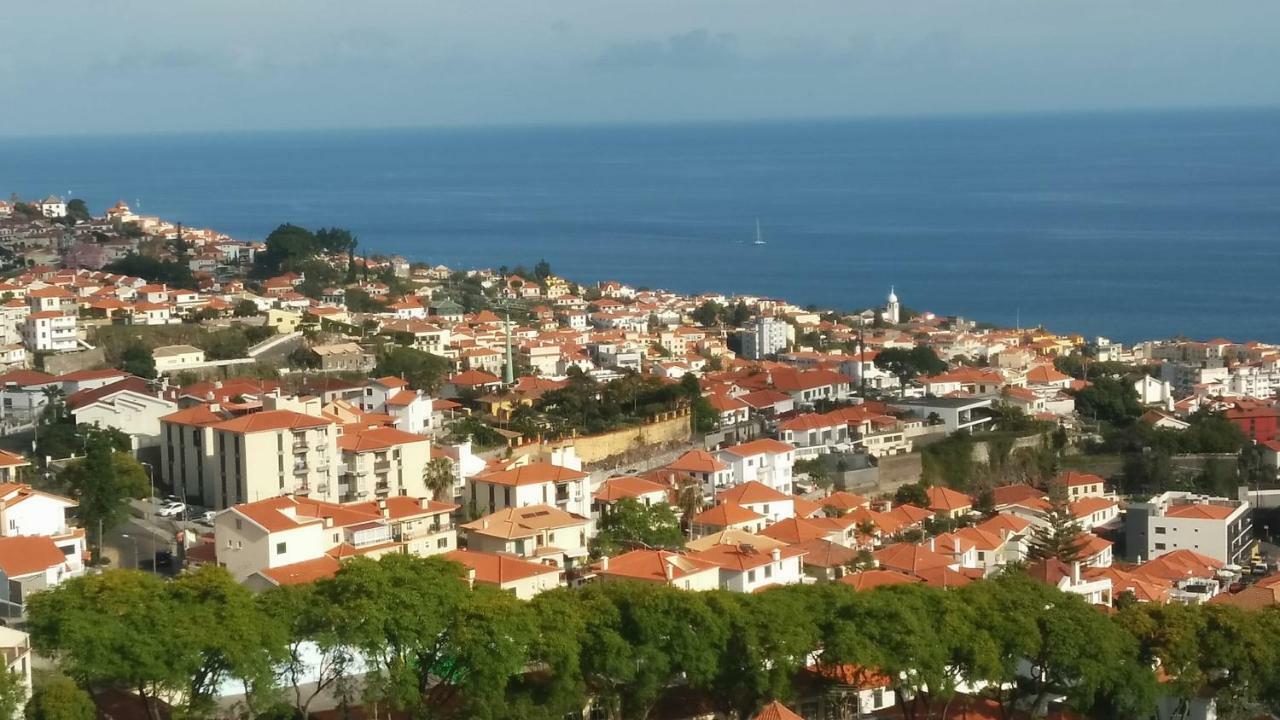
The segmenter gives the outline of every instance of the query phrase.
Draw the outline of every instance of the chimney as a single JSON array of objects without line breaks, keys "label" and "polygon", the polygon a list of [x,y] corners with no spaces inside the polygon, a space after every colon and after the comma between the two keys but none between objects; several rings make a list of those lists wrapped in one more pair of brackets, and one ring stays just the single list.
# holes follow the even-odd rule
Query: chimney
[{"label": "chimney", "polygon": [[669,582],[673,580],[674,570],[672,565],[666,558],[662,559],[665,578]]},{"label": "chimney", "polygon": [[1072,581],[1073,585],[1077,585],[1081,584],[1081,563],[1075,560],[1072,564]]},{"label": "chimney", "polygon": [[467,579],[469,588],[474,588],[476,576],[476,570],[473,568],[468,568],[467,573]]},{"label": "chimney", "polygon": [[929,539],[929,547],[930,551],[936,551],[936,538],[932,536]]},{"label": "chimney", "polygon": [[430,503],[430,499],[425,497],[421,497],[423,498],[419,498],[419,505],[421,509],[428,509]]},{"label": "chimney", "polygon": [[609,558],[606,554],[600,562],[600,567],[601,571],[608,571],[609,567]]},{"label": "chimney", "polygon": [[489,522],[487,518],[481,521],[481,525],[482,529],[488,529],[489,523]]},{"label": "chimney", "polygon": [[217,389],[221,389],[223,386],[223,384],[221,380],[215,380],[213,386],[213,387]]},{"label": "chimney", "polygon": [[776,563],[781,560],[781,553],[779,548],[774,547],[771,552],[772,561]]},{"label": "chimney", "polygon": [[378,499],[377,504],[381,516],[385,518],[389,516],[389,513],[386,499]]},{"label": "chimney", "polygon": [[212,391],[208,391],[206,394],[206,400],[211,402],[215,399],[215,395]]}]

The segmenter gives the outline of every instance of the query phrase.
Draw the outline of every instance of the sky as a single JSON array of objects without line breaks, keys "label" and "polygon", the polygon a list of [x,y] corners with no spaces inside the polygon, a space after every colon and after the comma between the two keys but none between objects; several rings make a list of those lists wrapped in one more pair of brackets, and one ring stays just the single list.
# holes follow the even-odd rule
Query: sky
[{"label": "sky", "polygon": [[787,118],[1280,105],[1280,1],[1272,0],[510,0],[62,0],[58,3],[12,2],[0,7],[0,135],[125,133],[357,127],[737,120]]}]

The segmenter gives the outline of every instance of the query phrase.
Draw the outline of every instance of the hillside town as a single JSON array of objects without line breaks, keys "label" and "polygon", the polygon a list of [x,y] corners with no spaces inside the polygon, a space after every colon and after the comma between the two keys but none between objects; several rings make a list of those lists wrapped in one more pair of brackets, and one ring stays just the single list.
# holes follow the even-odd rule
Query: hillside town
[{"label": "hillside town", "polygon": [[[28,705],[84,700],[102,717],[723,719],[1272,717],[1280,708],[1280,580],[1271,530],[1280,520],[1280,345],[1239,340],[1174,338],[1130,344],[919,311],[887,280],[873,308],[822,309],[754,295],[683,294],[611,281],[581,283],[555,274],[551,265],[452,268],[366,252],[348,230],[282,225],[259,243],[140,214],[122,201],[96,215],[81,200],[0,200],[0,564],[4,654]],[[64,679],[56,698],[33,692],[33,667]]]}]

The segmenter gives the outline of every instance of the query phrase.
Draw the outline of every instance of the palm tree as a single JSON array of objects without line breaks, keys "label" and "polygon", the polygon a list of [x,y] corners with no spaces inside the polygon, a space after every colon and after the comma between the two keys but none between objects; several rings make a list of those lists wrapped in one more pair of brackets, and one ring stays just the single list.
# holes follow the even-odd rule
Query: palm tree
[{"label": "palm tree", "polygon": [[704,501],[700,484],[695,478],[686,477],[677,481],[676,496],[677,506],[681,512],[682,520],[691,538],[693,525],[692,520],[703,509]]},{"label": "palm tree", "polygon": [[425,487],[431,494],[433,500],[451,499],[456,477],[453,462],[445,457],[435,457],[423,466],[422,479]]}]

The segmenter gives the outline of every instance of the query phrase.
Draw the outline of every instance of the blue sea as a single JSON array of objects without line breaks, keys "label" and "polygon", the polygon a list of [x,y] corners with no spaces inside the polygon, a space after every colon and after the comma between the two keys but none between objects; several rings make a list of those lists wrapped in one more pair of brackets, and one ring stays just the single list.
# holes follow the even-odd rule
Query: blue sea
[{"label": "blue sea", "polygon": [[[459,267],[493,267],[548,260],[556,272],[583,282],[607,279],[676,290],[760,294],[828,307],[857,308],[880,303],[892,284],[907,307],[1014,326],[1015,322],[1127,341],[1175,335],[1280,341],[1276,286],[1280,265],[1280,110],[1237,110],[721,124],[247,133],[0,139],[0,192],[32,197],[55,193],[85,198],[96,213],[120,198],[152,214],[246,238],[262,238],[279,223],[351,228],[364,249]],[[751,244],[759,218],[767,245]]]}]

